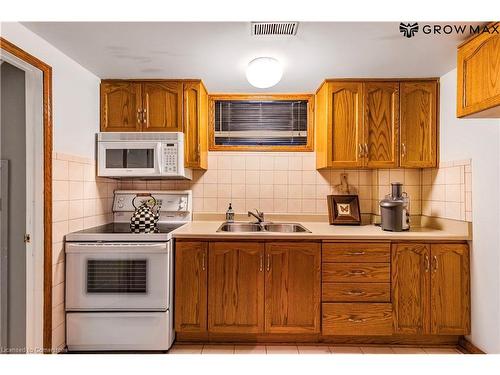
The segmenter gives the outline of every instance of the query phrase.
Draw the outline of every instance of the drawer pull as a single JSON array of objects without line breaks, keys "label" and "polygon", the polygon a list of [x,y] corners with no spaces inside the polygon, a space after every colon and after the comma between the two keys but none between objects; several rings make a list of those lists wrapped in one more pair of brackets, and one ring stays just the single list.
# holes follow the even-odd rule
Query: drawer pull
[{"label": "drawer pull", "polygon": [[350,322],[357,323],[362,323],[366,321],[365,319],[361,318],[357,319],[359,318],[353,318],[352,317],[348,318],[349,323]]},{"label": "drawer pull", "polygon": [[352,295],[359,296],[367,294],[363,291],[359,290],[352,290],[347,292],[348,295]]},{"label": "drawer pull", "polygon": [[353,270],[348,272],[350,273],[348,274],[353,275],[365,275],[366,273],[365,271],[361,270]]},{"label": "drawer pull", "polygon": [[365,251],[350,251],[352,252],[348,252],[347,255],[353,256],[360,255],[364,255],[365,253]]}]

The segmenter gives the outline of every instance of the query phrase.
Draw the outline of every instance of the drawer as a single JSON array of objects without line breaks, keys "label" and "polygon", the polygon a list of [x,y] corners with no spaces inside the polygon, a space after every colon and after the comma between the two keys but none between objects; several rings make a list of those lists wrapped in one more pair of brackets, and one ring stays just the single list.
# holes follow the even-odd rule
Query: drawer
[{"label": "drawer", "polygon": [[81,351],[137,350],[168,350],[174,340],[174,335],[171,329],[171,322],[170,311],[164,312],[98,312],[66,313],[66,341],[68,350]]},{"label": "drawer", "polygon": [[322,303],[322,335],[391,335],[393,330],[392,327],[392,308],[390,303]]},{"label": "drawer", "polygon": [[390,302],[390,283],[322,283],[322,302]]},{"label": "drawer", "polygon": [[341,263],[346,262],[370,262],[374,263],[381,262],[379,263],[390,262],[390,256],[391,252],[389,243],[323,243],[322,248],[322,259],[324,263],[337,262]]},{"label": "drawer", "polygon": [[322,282],[377,282],[390,283],[390,263],[324,263],[322,266]]}]

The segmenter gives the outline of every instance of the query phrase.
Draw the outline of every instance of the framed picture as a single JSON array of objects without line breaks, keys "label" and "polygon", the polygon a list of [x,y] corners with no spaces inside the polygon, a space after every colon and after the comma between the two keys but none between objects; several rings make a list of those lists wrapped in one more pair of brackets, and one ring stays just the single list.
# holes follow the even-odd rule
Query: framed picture
[{"label": "framed picture", "polygon": [[361,225],[361,220],[358,195],[328,195],[327,198],[328,203],[329,219],[331,225]]}]

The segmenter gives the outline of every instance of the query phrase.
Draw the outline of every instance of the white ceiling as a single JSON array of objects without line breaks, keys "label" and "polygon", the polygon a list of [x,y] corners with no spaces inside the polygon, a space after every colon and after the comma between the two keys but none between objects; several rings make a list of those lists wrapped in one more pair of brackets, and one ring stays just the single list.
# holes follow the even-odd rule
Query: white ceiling
[{"label": "white ceiling", "polygon": [[[421,77],[440,76],[456,67],[456,47],[465,37],[456,35],[425,35],[421,32],[411,39],[403,37],[399,32],[399,23],[387,22],[342,23],[300,22],[296,36],[279,37],[251,36],[249,22],[208,22],[204,23],[178,22],[139,22],[135,23],[107,22],[24,22],[25,26],[51,43],[100,78],[202,78],[210,92],[314,92],[324,78],[357,77]],[[270,56],[282,61],[284,72],[281,82],[272,88],[264,90],[254,88],[245,80],[246,63],[258,56]]]}]

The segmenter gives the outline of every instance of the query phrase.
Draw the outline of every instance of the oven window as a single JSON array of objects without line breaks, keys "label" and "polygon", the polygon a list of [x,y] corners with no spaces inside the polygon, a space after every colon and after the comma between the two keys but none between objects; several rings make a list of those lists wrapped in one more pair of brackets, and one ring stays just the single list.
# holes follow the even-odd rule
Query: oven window
[{"label": "oven window", "polygon": [[147,293],[147,259],[136,260],[100,260],[87,260],[87,293]]},{"label": "oven window", "polygon": [[151,148],[146,148],[144,149],[106,149],[106,168],[140,169],[149,168],[154,168],[154,158],[155,150]]}]

